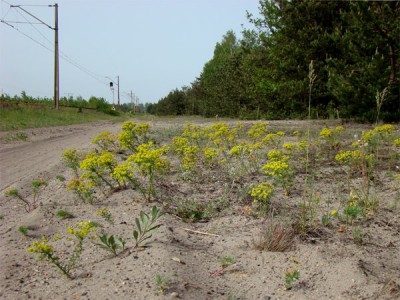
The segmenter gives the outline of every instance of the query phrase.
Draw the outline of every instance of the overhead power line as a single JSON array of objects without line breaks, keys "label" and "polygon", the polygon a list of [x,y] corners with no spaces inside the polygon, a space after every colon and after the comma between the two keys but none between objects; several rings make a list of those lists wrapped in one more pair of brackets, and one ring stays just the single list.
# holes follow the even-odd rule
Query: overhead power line
[{"label": "overhead power line", "polygon": [[39,23],[28,22],[18,21],[3,20],[1,20],[5,22],[5,23],[18,24],[41,24]]},{"label": "overhead power line", "polygon": [[42,43],[38,41],[32,37],[20,30],[16,27],[3,20],[0,20],[1,22],[9,26],[14,29],[21,34],[30,39],[34,42],[38,44],[44,48],[52,52],[54,51]]},{"label": "overhead power line", "polygon": [[[54,99],[55,109],[59,109],[59,60],[58,37],[58,4],[56,3],[53,5],[47,5],[47,7],[54,7],[55,14],[54,17],[54,27],[49,25],[28,11],[21,7],[21,5],[10,5],[10,8],[16,8],[21,10],[30,16],[34,19],[40,22],[40,24],[47,26],[49,29],[54,30],[55,35],[54,36]],[[17,28],[9,23],[5,22],[2,18],[1,22],[7,25],[21,33],[25,36],[29,38],[43,47],[49,50],[47,47],[30,36],[22,32]],[[30,22],[24,17],[27,22],[33,26],[32,22]],[[3,2],[7,2],[5,1],[3,0]]]},{"label": "overhead power line", "polygon": [[[12,28],[21,34],[28,38],[48,51],[53,52],[51,48],[53,42],[44,35],[39,28],[35,25],[44,25],[50,29],[55,30],[57,35],[58,28],[57,21],[57,8],[56,11],[56,16],[55,25],[56,26],[52,27],[25,9],[20,6],[32,6],[53,7],[57,7],[57,4],[53,5],[11,5],[6,0],[2,0],[2,2],[9,4],[10,8],[1,20],[2,23]],[[66,54],[63,52],[58,50],[58,42],[55,40],[56,47],[55,50],[57,54],[55,52],[55,98],[54,96],[56,109],[58,107],[57,103],[59,98],[58,75],[58,57],[62,58],[65,61],[79,70],[92,78],[102,84],[107,85],[109,84],[103,79],[107,77],[95,73],[78,63]],[[48,46],[41,42],[12,24],[28,24],[50,45]],[[18,8],[13,11],[18,13],[25,21],[3,20],[8,14],[12,8]],[[119,85],[119,75],[118,78],[118,106],[120,106]],[[25,14],[31,17],[37,21],[34,22],[30,21]],[[21,11],[25,13],[21,13]]]},{"label": "overhead power line", "polygon": [[[18,8],[22,10],[40,22],[31,22],[17,9],[18,14],[24,18],[26,22],[18,21],[7,21],[2,18],[1,22],[9,26],[17,31],[34,42],[51,52],[53,52],[52,49],[21,30],[11,24],[28,24],[32,26],[35,31],[51,45],[54,43],[48,39],[35,25],[43,24],[52,29],[53,28],[24,9],[20,6],[43,6],[48,7],[48,5],[10,5],[10,7]],[[105,76],[98,75],[75,61],[62,51],[60,51],[60,57],[65,61],[75,67],[79,70],[97,81],[102,84],[107,85],[109,84],[105,81],[100,78],[105,78]],[[2,0],[3,2],[8,3],[7,1]]]}]

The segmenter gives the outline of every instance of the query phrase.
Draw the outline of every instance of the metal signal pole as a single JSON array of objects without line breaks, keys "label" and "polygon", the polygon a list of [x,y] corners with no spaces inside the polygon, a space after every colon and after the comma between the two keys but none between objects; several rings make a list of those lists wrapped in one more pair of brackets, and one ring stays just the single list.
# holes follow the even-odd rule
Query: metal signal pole
[{"label": "metal signal pole", "polygon": [[[54,28],[49,25],[28,11],[21,7],[23,5],[10,5],[10,8],[17,8],[21,10],[29,15],[38,21],[42,24],[55,31],[54,54],[54,101],[55,109],[59,110],[59,54],[58,31],[58,4],[56,3],[53,5],[48,5],[48,7],[54,7],[55,9],[55,23]],[[6,22],[2,20],[2,22],[3,22],[11,26],[11,25]]]},{"label": "metal signal pole", "polygon": [[[117,85],[117,92],[118,106],[119,111],[120,109],[120,85],[119,76],[115,76],[117,77],[117,82],[113,81],[115,80],[107,76],[104,78],[109,78],[107,79],[111,80],[110,83],[110,87],[114,86],[111,84]],[[113,104],[114,106],[114,103]]]},{"label": "metal signal pole", "polygon": [[120,87],[119,76],[117,76],[117,80],[118,92],[117,97],[118,95],[118,108],[120,111]]},{"label": "metal signal pole", "polygon": [[55,10],[55,24],[54,28],[55,34],[55,46],[54,69],[55,67],[54,74],[54,97],[55,109],[59,110],[59,52],[58,31],[58,4],[56,3],[54,4]]}]

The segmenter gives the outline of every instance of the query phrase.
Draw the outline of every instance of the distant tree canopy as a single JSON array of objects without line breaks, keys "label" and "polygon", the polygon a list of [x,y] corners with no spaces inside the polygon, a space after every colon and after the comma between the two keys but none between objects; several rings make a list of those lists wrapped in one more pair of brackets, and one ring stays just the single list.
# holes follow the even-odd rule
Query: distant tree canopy
[{"label": "distant tree canopy", "polygon": [[[83,109],[81,108],[95,109],[102,112],[113,115],[118,115],[118,112],[112,109],[112,107],[104,98],[100,97],[96,97],[92,96],[87,100],[80,96],[75,97],[60,97],[59,101],[60,107],[73,107]],[[44,97],[36,97],[28,96],[25,91],[22,91],[20,96],[16,95],[12,97],[6,94],[0,94],[0,102],[9,101],[17,103],[19,102],[37,104],[49,106],[54,106],[54,100],[50,98]]]},{"label": "distant tree canopy", "polygon": [[255,29],[243,31],[242,38],[238,39],[232,31],[228,31],[215,47],[213,58],[205,64],[201,73],[191,85],[171,92],[157,103],[148,107],[148,112],[163,115],[197,114],[209,117],[215,115],[228,117],[277,119],[288,118],[303,118],[308,115],[309,75],[309,65],[312,60],[317,77],[312,89],[312,116],[324,118],[336,116],[374,121],[377,114],[376,94],[387,87],[390,92],[383,102],[380,112],[380,117],[388,121],[400,120],[400,86],[399,82],[400,60],[400,1],[374,2],[365,1],[269,0],[260,0],[259,16],[248,15],[249,21],[253,24]]}]

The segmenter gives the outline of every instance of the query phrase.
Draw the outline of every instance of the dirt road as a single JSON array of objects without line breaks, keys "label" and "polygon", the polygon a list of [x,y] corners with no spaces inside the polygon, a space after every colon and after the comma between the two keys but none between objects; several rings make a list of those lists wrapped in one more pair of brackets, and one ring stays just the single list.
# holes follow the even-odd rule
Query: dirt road
[{"label": "dirt road", "polygon": [[[18,185],[20,192],[30,185],[31,181],[39,177],[47,180],[53,177],[57,176],[57,172],[62,162],[60,158],[62,153],[69,148],[85,149],[90,147],[91,141],[99,132],[106,131],[110,131],[115,133],[120,130],[121,123],[107,122],[103,121],[89,124],[66,126],[50,128],[27,129],[19,132],[24,132],[28,137],[27,142],[6,142],[0,139],[0,166],[1,170],[0,177],[0,191],[2,195],[4,190],[14,185]],[[4,136],[11,133],[1,132],[0,136]]]}]

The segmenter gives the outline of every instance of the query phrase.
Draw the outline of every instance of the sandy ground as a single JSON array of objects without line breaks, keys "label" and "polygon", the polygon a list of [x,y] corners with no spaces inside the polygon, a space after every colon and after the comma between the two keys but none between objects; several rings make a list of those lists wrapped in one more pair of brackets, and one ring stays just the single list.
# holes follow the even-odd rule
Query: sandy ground
[{"label": "sandy ground", "polygon": [[[384,172],[379,174],[379,208],[376,214],[359,221],[364,233],[363,244],[355,243],[350,235],[339,231],[337,226],[323,227],[305,237],[296,236],[294,244],[287,252],[272,252],[256,250],[252,243],[266,221],[245,212],[243,204],[234,199],[234,194],[227,195],[231,205],[209,219],[199,222],[187,223],[173,213],[166,213],[160,218],[161,228],[149,241],[147,248],[133,249],[132,232],[135,228],[134,220],[141,210],[149,211],[152,205],[162,206],[162,200],[146,205],[135,190],[125,190],[101,197],[92,205],[82,204],[72,192],[66,190],[65,183],[55,179],[56,176],[72,177],[71,171],[63,165],[60,154],[70,147],[85,151],[95,148],[90,141],[100,132],[107,130],[115,133],[120,131],[120,123],[100,122],[95,124],[25,130],[29,141],[8,143],[0,141],[0,204],[0,299],[231,299],[400,299],[400,230],[399,207],[392,206],[399,196],[399,190],[393,189]],[[82,257],[73,273],[74,279],[69,280],[49,263],[35,261],[35,255],[26,251],[33,241],[59,233],[66,237],[66,228],[78,222],[89,220],[100,222],[107,233],[125,237],[129,250],[117,257],[112,257],[92,242],[86,242]],[[5,189],[15,186],[25,197],[31,197],[31,181],[40,177],[49,183],[40,196],[40,206],[27,214],[18,200],[4,197]],[[223,195],[216,178],[215,185],[188,186],[177,192],[187,197],[197,197],[208,202]],[[320,194],[326,195],[339,188],[335,187],[336,170],[327,164],[318,175]],[[300,263],[300,279],[294,283],[292,289],[286,290],[284,284],[284,274],[289,268],[294,268],[293,257]],[[73,243],[64,237],[56,243],[61,258],[69,255]],[[114,226],[106,222],[94,213],[101,207],[108,207],[115,221]],[[165,291],[161,293],[154,280],[157,273],[167,279]],[[288,122],[275,123],[282,129],[304,128],[304,124]],[[61,209],[71,212],[76,218],[70,219],[60,219],[55,216],[55,212]],[[234,257],[235,263],[222,269],[220,258],[225,256]],[[289,197],[289,207],[300,201],[301,193],[294,192]],[[174,122],[165,123],[158,121],[154,126],[160,128],[173,128]],[[165,194],[175,192],[174,180],[168,183]],[[29,228],[27,235],[23,235],[17,230],[21,225]],[[8,133],[2,132],[0,137]]]}]

